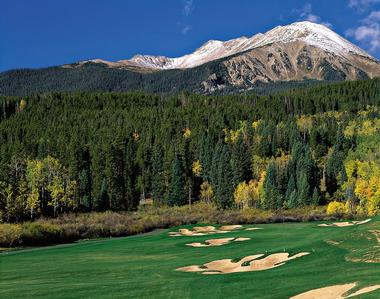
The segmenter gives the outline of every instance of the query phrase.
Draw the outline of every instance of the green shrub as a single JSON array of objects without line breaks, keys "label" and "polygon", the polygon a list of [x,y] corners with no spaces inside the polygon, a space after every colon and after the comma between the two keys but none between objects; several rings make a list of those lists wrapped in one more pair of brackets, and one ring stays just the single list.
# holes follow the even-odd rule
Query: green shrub
[{"label": "green shrub", "polygon": [[0,224],[0,246],[6,247],[10,247],[19,245],[21,233],[22,230],[21,225],[17,224]]},{"label": "green shrub", "polygon": [[46,223],[34,222],[29,222],[22,225],[22,232],[20,237],[22,244],[33,245],[44,245],[53,244],[57,243],[62,242],[62,228],[54,224],[49,223],[45,222]]},{"label": "green shrub", "polygon": [[40,219],[33,222],[28,222],[21,224],[0,224],[0,246],[6,247],[17,246],[36,246],[56,244],[76,241],[82,239],[88,239],[125,236],[148,232],[153,230],[198,223],[211,224],[245,224],[321,220],[328,220],[332,217],[326,216],[325,207],[309,207],[287,210],[267,211],[251,208],[240,210],[236,209],[220,210],[216,206],[198,202],[191,206],[173,207],[160,207],[148,206],[140,208],[137,212],[95,212],[83,214],[65,214],[53,219]]}]

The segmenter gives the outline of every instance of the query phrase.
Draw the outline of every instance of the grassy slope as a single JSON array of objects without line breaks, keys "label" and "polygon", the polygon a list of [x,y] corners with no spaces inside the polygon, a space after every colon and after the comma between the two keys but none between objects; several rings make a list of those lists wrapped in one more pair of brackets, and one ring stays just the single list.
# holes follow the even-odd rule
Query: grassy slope
[{"label": "grassy slope", "polygon": [[[258,231],[242,231],[223,234],[223,237],[231,236],[252,237],[250,241],[233,243],[225,246],[205,248],[192,248],[184,245],[191,241],[201,241],[211,238],[206,236],[198,237],[168,237],[167,230],[152,234],[107,240],[85,241],[70,245],[13,252],[0,255],[0,298],[36,297],[43,298],[205,298],[288,298],[293,295],[312,289],[337,284],[357,282],[364,286],[380,283],[380,265],[373,263],[348,262],[344,259],[357,244],[373,249],[377,244],[375,239],[362,238],[358,243],[358,238],[370,229],[380,229],[380,217],[368,224],[354,227],[338,228],[321,228],[315,223],[271,224],[254,226],[265,228]],[[281,267],[265,271],[222,275],[205,275],[173,271],[178,267],[205,263],[213,260],[227,258],[237,258],[258,253],[284,252],[293,253],[309,251],[311,255],[294,260]],[[380,298],[380,291],[376,291],[359,298]],[[325,240],[344,241],[339,246],[329,245]]]}]

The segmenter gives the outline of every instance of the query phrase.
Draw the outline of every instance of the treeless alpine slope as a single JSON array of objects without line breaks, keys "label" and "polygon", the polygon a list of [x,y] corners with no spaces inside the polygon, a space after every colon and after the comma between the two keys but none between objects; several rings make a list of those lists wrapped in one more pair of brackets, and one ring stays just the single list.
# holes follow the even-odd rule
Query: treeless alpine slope
[{"label": "treeless alpine slope", "polygon": [[[317,223],[287,223],[252,225],[245,225],[242,229],[229,231],[220,235],[210,235],[171,237],[167,233],[186,229],[193,232],[198,231],[194,227],[212,226],[219,229],[220,225],[189,225],[138,236],[77,242],[78,243],[50,247],[21,250],[0,254],[0,298],[166,298],[248,298],[263,299],[316,298],[320,299],[335,298],[347,298],[380,299],[380,264],[362,260],[366,253],[371,253],[371,260],[380,250],[375,232],[380,231],[380,217],[375,217],[368,223],[341,228],[320,228]],[[185,245],[194,242],[205,244],[207,240],[224,238],[252,238],[244,242],[231,241],[228,245],[197,248]],[[192,273],[175,270],[190,265],[195,265]],[[257,230],[245,230],[248,228],[264,228]],[[311,253],[302,257],[299,253]],[[258,270],[251,272],[251,267]]]}]

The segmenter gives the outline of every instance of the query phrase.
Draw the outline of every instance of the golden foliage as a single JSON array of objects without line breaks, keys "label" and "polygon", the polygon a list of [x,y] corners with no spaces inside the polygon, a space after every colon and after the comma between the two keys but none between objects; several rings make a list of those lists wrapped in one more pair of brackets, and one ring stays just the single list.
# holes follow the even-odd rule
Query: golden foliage
[{"label": "golden foliage", "polygon": [[190,138],[192,133],[190,129],[191,128],[184,128],[183,131],[183,137],[186,139]]},{"label": "golden foliage", "polygon": [[134,140],[135,141],[139,141],[140,137],[140,135],[135,131],[132,135],[132,136]]},{"label": "golden foliage", "polygon": [[259,121],[255,121],[252,123],[252,127],[253,129],[257,129],[260,124],[261,124],[262,120],[257,120]]},{"label": "golden foliage", "polygon": [[257,206],[257,205],[260,200],[260,195],[262,194],[263,190],[263,180],[262,179],[258,181],[254,180],[251,180],[248,184],[245,182],[239,183],[235,190],[234,195],[234,200],[236,204],[240,207],[245,208],[247,208],[251,206]]},{"label": "golden foliage", "polygon": [[345,213],[346,209],[345,204],[341,202],[333,201],[328,204],[327,209],[326,211],[328,215],[342,215]]},{"label": "golden foliage", "polygon": [[197,160],[193,162],[192,167],[192,171],[194,175],[198,177],[201,176],[202,170],[202,166],[200,161],[198,160]]},{"label": "golden foliage", "polygon": [[19,110],[20,112],[24,110],[26,108],[27,104],[27,102],[23,99],[21,99],[19,105]]},{"label": "golden foliage", "polygon": [[308,132],[313,128],[314,122],[313,118],[309,116],[305,116],[303,115],[299,117],[297,121],[297,125],[299,128],[301,132]]},{"label": "golden foliage", "polygon": [[214,192],[212,187],[210,183],[206,181],[202,183],[200,187],[200,196],[201,200],[207,203],[211,203],[211,202],[213,198]]}]

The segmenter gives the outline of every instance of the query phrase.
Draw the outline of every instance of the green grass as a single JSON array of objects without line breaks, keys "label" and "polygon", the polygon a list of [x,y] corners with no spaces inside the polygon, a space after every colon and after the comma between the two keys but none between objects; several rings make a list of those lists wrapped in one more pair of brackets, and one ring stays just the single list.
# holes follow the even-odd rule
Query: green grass
[{"label": "green grass", "polygon": [[[73,244],[0,253],[0,298],[277,298],[286,298],[313,289],[338,284],[357,282],[362,286],[380,284],[380,263],[351,262],[351,258],[359,259],[368,251],[379,255],[379,249],[376,239],[367,234],[367,230],[380,229],[380,217],[365,225],[345,228],[331,227],[326,228],[318,227],[316,223],[295,223],[254,225],[265,229],[254,231],[239,231],[223,234],[223,238],[228,236],[251,237],[250,241],[236,242],[219,247],[195,248],[184,246],[190,242],[201,242],[220,235],[192,237],[169,237],[167,229],[152,234],[105,240],[84,241]],[[287,262],[284,266],[265,271],[215,275],[205,275],[175,271],[176,268],[195,264],[199,265],[214,260],[228,258],[235,259],[259,253],[284,252],[295,253],[309,251],[310,255]],[[359,297],[362,298],[380,298],[380,290]],[[340,245],[331,245],[325,241],[338,241]]]}]

